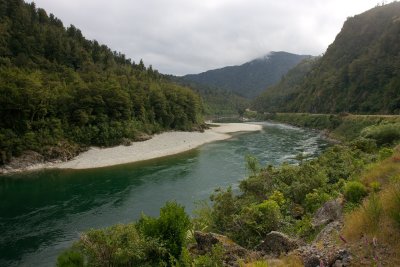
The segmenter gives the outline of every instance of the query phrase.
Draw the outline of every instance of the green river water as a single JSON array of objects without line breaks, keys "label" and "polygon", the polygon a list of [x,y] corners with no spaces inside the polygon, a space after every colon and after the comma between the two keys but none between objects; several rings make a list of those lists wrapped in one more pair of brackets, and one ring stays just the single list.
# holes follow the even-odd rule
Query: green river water
[{"label": "green river water", "polygon": [[317,132],[279,124],[263,123],[263,130],[259,132],[235,134],[233,138],[204,145],[199,148],[179,155],[138,163],[98,169],[84,170],[46,170],[0,177],[0,266],[54,266],[58,254],[69,246],[79,237],[79,233],[91,228],[105,227],[118,223],[126,223],[138,218],[141,212],[156,216],[161,206],[168,200],[175,200],[185,206],[188,213],[193,212],[195,201],[207,199],[214,189],[231,185],[235,188],[246,175],[244,155],[250,154],[257,157],[262,164],[278,165],[284,162],[296,163],[295,156],[301,152],[317,155],[327,146],[327,142],[322,139]]}]

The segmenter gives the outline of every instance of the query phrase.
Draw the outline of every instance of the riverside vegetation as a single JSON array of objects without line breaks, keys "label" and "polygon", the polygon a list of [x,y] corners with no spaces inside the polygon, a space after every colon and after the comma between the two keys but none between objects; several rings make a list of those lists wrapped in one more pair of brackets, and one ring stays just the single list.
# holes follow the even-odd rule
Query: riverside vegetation
[{"label": "riverside vegetation", "polygon": [[202,101],[192,90],[172,83],[150,66],[146,68],[142,61],[136,63],[96,41],[90,41],[84,38],[80,30],[72,25],[66,28],[53,14],[48,15],[42,8],[36,8],[35,3],[26,3],[21,0],[0,0],[0,118],[0,165],[7,163],[14,156],[18,156],[25,151],[34,151],[40,153],[47,159],[59,158],[68,159],[74,156],[85,147],[90,145],[109,146],[143,138],[143,134],[150,134],[170,129],[181,130],[189,130],[200,129],[202,124]]},{"label": "riverside vegetation", "polygon": [[[237,192],[231,188],[217,189],[211,197],[211,204],[203,203],[195,213],[195,217],[190,221],[181,206],[175,203],[168,203],[161,209],[159,218],[151,218],[143,215],[140,220],[129,225],[118,225],[102,230],[92,230],[82,235],[72,248],[59,256],[58,266],[153,266],[223,266],[225,261],[223,247],[217,245],[210,251],[202,256],[188,251],[196,242],[193,238],[193,230],[221,233],[246,249],[256,250],[270,231],[280,231],[305,242],[311,242],[323,228],[312,224],[313,214],[327,201],[342,198],[345,204],[344,227],[338,235],[345,240],[343,244],[352,254],[356,263],[382,264],[390,266],[399,264],[400,258],[396,241],[400,238],[399,203],[400,169],[399,165],[400,149],[396,145],[400,140],[400,122],[398,117],[372,117],[350,116],[326,115],[280,114],[281,121],[295,120],[308,127],[328,129],[343,141],[330,147],[317,158],[310,159],[305,155],[298,155],[299,165],[260,166],[255,158],[248,156],[247,161],[249,177],[241,182]],[[243,258],[237,264],[252,266],[269,266],[271,256],[259,255],[254,258]],[[302,266],[301,260],[292,255],[278,262],[282,265]],[[353,124],[357,124],[357,133],[339,130],[351,119]],[[368,240],[365,250],[358,248]],[[372,242],[379,243],[375,248]],[[373,255],[368,252],[374,250]]]}]

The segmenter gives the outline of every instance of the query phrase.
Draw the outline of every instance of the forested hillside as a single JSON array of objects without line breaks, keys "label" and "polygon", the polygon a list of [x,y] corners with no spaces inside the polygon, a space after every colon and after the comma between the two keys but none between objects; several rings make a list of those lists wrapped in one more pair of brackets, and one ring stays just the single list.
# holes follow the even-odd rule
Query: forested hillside
[{"label": "forested hillside", "polygon": [[302,60],[310,56],[298,55],[285,52],[272,52],[261,58],[256,59],[239,66],[231,66],[213,70],[198,74],[192,74],[181,77],[184,80],[197,83],[201,85],[218,88],[234,92],[240,95],[248,98],[252,98],[258,95],[266,88],[278,82],[287,71],[296,65]]},{"label": "forested hillside", "polygon": [[290,109],[291,102],[295,97],[301,89],[301,84],[303,83],[311,69],[315,66],[319,59],[318,57],[312,57],[305,59],[292,69],[283,77],[279,83],[270,87],[252,101],[252,109],[262,111],[268,110],[270,112],[276,112],[280,111],[282,112]]},{"label": "forested hillside", "polygon": [[[312,68],[303,79],[298,79],[299,82],[287,87],[283,81],[273,90],[276,94],[266,93],[258,101],[257,107],[261,111],[275,111],[325,113],[333,113],[338,112],[396,114],[400,114],[400,2],[395,2],[390,4],[376,7],[364,13],[347,19],[341,31],[322,57]],[[286,99],[279,108],[271,104],[277,97]],[[291,77],[287,76],[284,80]]]},{"label": "forested hillside", "polygon": [[204,85],[186,80],[180,77],[169,75],[168,78],[173,81],[182,86],[189,87],[201,96],[203,104],[204,109],[204,113],[207,117],[220,116],[235,116],[242,115],[246,108],[248,108],[250,104],[250,100],[237,94],[237,93],[231,91],[210,86]]},{"label": "forested hillside", "polygon": [[52,14],[48,15],[45,10],[36,7],[34,3],[27,4],[20,0],[0,0],[0,164],[4,164],[13,156],[27,150],[37,151],[47,158],[71,157],[84,146],[93,145],[106,146],[137,139],[143,133],[149,134],[167,129],[193,130],[201,123],[202,106],[199,97],[193,91],[169,82],[150,66],[146,68],[142,61],[137,64],[120,53],[114,52],[107,46],[85,39],[80,30],[72,25],[65,28],[62,22]]}]

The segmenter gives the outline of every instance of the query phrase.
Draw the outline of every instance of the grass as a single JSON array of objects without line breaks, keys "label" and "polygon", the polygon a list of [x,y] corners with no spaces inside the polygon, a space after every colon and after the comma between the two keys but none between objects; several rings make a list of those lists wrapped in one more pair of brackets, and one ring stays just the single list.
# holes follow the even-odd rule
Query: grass
[{"label": "grass", "polygon": [[345,238],[349,243],[352,252],[355,256],[355,262],[365,265],[400,266],[400,169],[400,165],[398,161],[400,154],[399,147],[397,147],[393,156],[387,159],[372,165],[362,174],[361,181],[367,186],[376,183],[381,185],[379,188],[375,187],[369,195],[360,206],[345,215],[344,226],[342,233]]},{"label": "grass", "polygon": [[295,255],[286,255],[288,256],[283,256],[279,258],[275,259],[268,259],[255,261],[253,262],[240,264],[240,267],[304,267],[304,265],[302,262],[301,258]]}]

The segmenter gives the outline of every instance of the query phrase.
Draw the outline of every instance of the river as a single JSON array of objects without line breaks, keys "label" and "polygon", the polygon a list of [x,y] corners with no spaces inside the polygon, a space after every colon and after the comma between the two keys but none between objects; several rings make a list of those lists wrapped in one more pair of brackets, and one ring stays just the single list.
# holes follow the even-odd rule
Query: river
[{"label": "river", "polygon": [[144,162],[90,170],[45,170],[0,177],[0,266],[54,266],[58,254],[72,244],[79,236],[80,232],[93,228],[105,227],[118,223],[126,223],[138,218],[142,212],[148,215],[157,216],[159,209],[167,200],[175,200],[185,206],[187,212],[191,215],[197,201],[207,199],[214,189],[231,185],[236,189],[241,179],[246,178],[245,155],[252,155],[258,158],[263,165],[277,165],[285,162],[296,163],[295,156],[302,152],[315,156],[328,145],[317,132],[274,123],[262,123],[264,129],[259,132],[235,134],[233,138],[204,145],[199,148],[182,154]]}]

